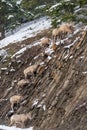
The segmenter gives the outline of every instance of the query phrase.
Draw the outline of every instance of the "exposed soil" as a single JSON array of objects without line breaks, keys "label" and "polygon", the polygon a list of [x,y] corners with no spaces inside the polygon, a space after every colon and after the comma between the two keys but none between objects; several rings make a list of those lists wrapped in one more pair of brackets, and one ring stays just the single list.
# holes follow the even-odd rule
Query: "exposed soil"
[{"label": "exposed soil", "polygon": [[[44,64],[39,66],[38,68],[35,76],[33,75],[29,79],[30,83],[26,86],[23,87],[18,93],[22,95],[24,97],[24,101],[20,103],[20,105],[14,107],[15,111],[13,112],[18,114],[31,112],[32,114],[32,119],[25,123],[26,127],[34,126],[34,130],[87,130],[87,32],[85,32],[82,36],[80,32],[72,38],[72,43],[78,35],[79,36],[80,36],[79,40],[72,46],[68,49],[63,47],[69,44],[68,41],[67,43],[62,45],[58,45],[58,46],[54,53],[50,56],[53,58],[50,60],[47,59],[47,55],[43,55],[41,54],[45,52],[44,51],[43,47],[39,46],[39,45],[26,50],[22,56],[18,58],[10,59],[3,63],[0,63],[0,68],[4,67],[3,66],[7,67],[7,70],[3,71],[1,71],[0,86],[0,124],[4,124],[9,125],[10,122],[11,108],[9,100],[11,96],[17,94],[17,83],[19,80],[24,78],[23,70],[27,67],[34,64],[38,61],[44,62]],[[43,33],[39,35],[34,38],[28,39],[20,44],[17,43],[16,45],[13,44],[6,47],[14,50],[14,52],[18,51],[22,44],[26,44],[27,45],[38,40],[43,36],[46,36],[51,37],[50,33],[42,32]],[[36,100],[37,98],[38,102],[34,106],[33,104]],[[12,67],[16,70],[14,71],[10,71]],[[20,60],[22,62],[16,62]]]}]

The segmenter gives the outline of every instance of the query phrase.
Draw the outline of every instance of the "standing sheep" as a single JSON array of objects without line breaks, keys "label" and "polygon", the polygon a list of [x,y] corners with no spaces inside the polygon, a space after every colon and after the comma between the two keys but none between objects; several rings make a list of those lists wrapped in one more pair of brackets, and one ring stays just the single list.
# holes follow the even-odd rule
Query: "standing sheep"
[{"label": "standing sheep", "polygon": [[10,98],[10,102],[12,110],[13,112],[14,110],[14,105],[17,104],[17,106],[19,102],[20,103],[22,101],[23,97],[19,95],[15,95],[11,97]]},{"label": "standing sheep", "polygon": [[68,25],[70,24],[64,24],[60,26],[58,30],[58,34],[59,38],[62,38],[69,33],[73,32],[72,31],[71,26]]},{"label": "standing sheep", "polygon": [[73,26],[71,24],[68,23],[60,25],[60,27],[55,29],[52,31],[52,36],[55,43],[57,39],[57,37],[62,38],[64,37],[62,36],[66,36],[65,35],[72,32],[73,30]]},{"label": "standing sheep", "polygon": [[25,80],[29,75],[34,74],[35,75],[39,64],[38,63],[34,65],[32,65],[30,66],[25,69],[24,72]]},{"label": "standing sheep", "polygon": [[21,127],[25,127],[25,123],[27,120],[31,120],[32,118],[31,117],[31,113],[26,113],[28,114],[15,114],[11,116],[10,121],[10,126],[19,124],[23,126]]}]

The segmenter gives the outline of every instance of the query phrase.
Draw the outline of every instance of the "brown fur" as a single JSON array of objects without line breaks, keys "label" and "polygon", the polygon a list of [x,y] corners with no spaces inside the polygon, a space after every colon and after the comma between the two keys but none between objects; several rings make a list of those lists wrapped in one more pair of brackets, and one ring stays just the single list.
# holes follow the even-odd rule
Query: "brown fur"
[{"label": "brown fur", "polygon": [[55,52],[58,46],[54,43],[51,48],[52,48]]},{"label": "brown fur", "polygon": [[45,38],[41,39],[41,45],[46,46],[48,46],[50,41],[50,39],[48,38]]},{"label": "brown fur", "polygon": [[20,80],[17,84],[18,88],[21,87],[25,86],[25,85],[29,84],[29,81],[25,79]]},{"label": "brown fur", "polygon": [[34,64],[36,65],[32,65],[28,67],[24,70],[25,80],[29,74],[34,74],[34,73],[36,70],[38,66],[38,64]]},{"label": "brown fur", "polygon": [[29,118],[31,121],[31,113],[27,113],[29,114],[15,114],[11,116],[10,121],[10,126],[13,125],[22,124],[22,126],[26,125],[24,124]]},{"label": "brown fur", "polygon": [[65,37],[65,35],[72,32],[74,30],[72,29],[73,27],[71,24],[67,23],[65,24],[60,25],[60,27],[59,28],[55,28],[52,32],[52,34],[54,42],[56,42],[57,38],[57,37],[61,38]]},{"label": "brown fur", "polygon": [[23,98],[23,97],[19,95],[15,95],[11,97],[10,100],[12,110],[14,111],[14,104],[16,104],[20,103],[20,102]]}]

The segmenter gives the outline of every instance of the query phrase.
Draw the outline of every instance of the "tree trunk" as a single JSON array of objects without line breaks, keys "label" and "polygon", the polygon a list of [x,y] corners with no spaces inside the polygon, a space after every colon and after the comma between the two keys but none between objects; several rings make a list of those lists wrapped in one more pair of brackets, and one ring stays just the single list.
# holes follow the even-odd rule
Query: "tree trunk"
[{"label": "tree trunk", "polygon": [[0,24],[0,40],[6,37],[5,36],[4,24]]}]

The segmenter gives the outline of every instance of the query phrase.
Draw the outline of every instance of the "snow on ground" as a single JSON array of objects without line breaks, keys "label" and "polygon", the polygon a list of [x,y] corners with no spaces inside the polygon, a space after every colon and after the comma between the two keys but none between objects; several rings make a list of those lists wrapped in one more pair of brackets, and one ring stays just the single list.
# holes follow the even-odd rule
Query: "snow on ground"
[{"label": "snow on ground", "polygon": [[14,126],[11,127],[3,125],[0,125],[0,129],[5,130],[33,130],[33,127],[23,129],[15,127],[16,126],[12,127]]},{"label": "snow on ground", "polygon": [[81,73],[86,74],[87,74],[87,71],[85,71]]},{"label": "snow on ground", "polygon": [[6,51],[7,50],[2,49],[1,51],[0,49],[0,56],[2,57],[6,57],[8,55]]},{"label": "snow on ground", "polygon": [[51,27],[51,20],[50,19],[46,17],[43,17],[37,20],[35,20],[31,22],[25,24],[23,28],[22,26],[18,31],[11,35],[7,37],[0,41],[0,48],[2,48],[6,46],[11,43],[14,43],[19,42],[25,39],[36,36],[37,34],[41,32],[41,30],[47,29]]},{"label": "snow on ground", "polygon": [[32,107],[33,106],[34,106],[38,104],[38,99],[36,99],[33,103]]},{"label": "snow on ground", "polygon": [[49,48],[46,48],[45,51],[45,53],[50,55],[54,52],[53,49]]},{"label": "snow on ground", "polygon": [[52,9],[54,9],[61,5],[61,3],[57,3],[57,4],[51,6],[49,10],[50,12],[54,10]]},{"label": "snow on ground", "polygon": [[13,57],[23,54],[28,48],[32,48],[34,46],[40,45],[40,42],[36,42],[30,45],[28,45],[21,49],[12,56],[11,58],[15,58]]},{"label": "snow on ground", "polygon": [[78,37],[73,41],[74,42],[66,46],[63,47],[65,48],[69,48],[79,41],[80,37]]}]

